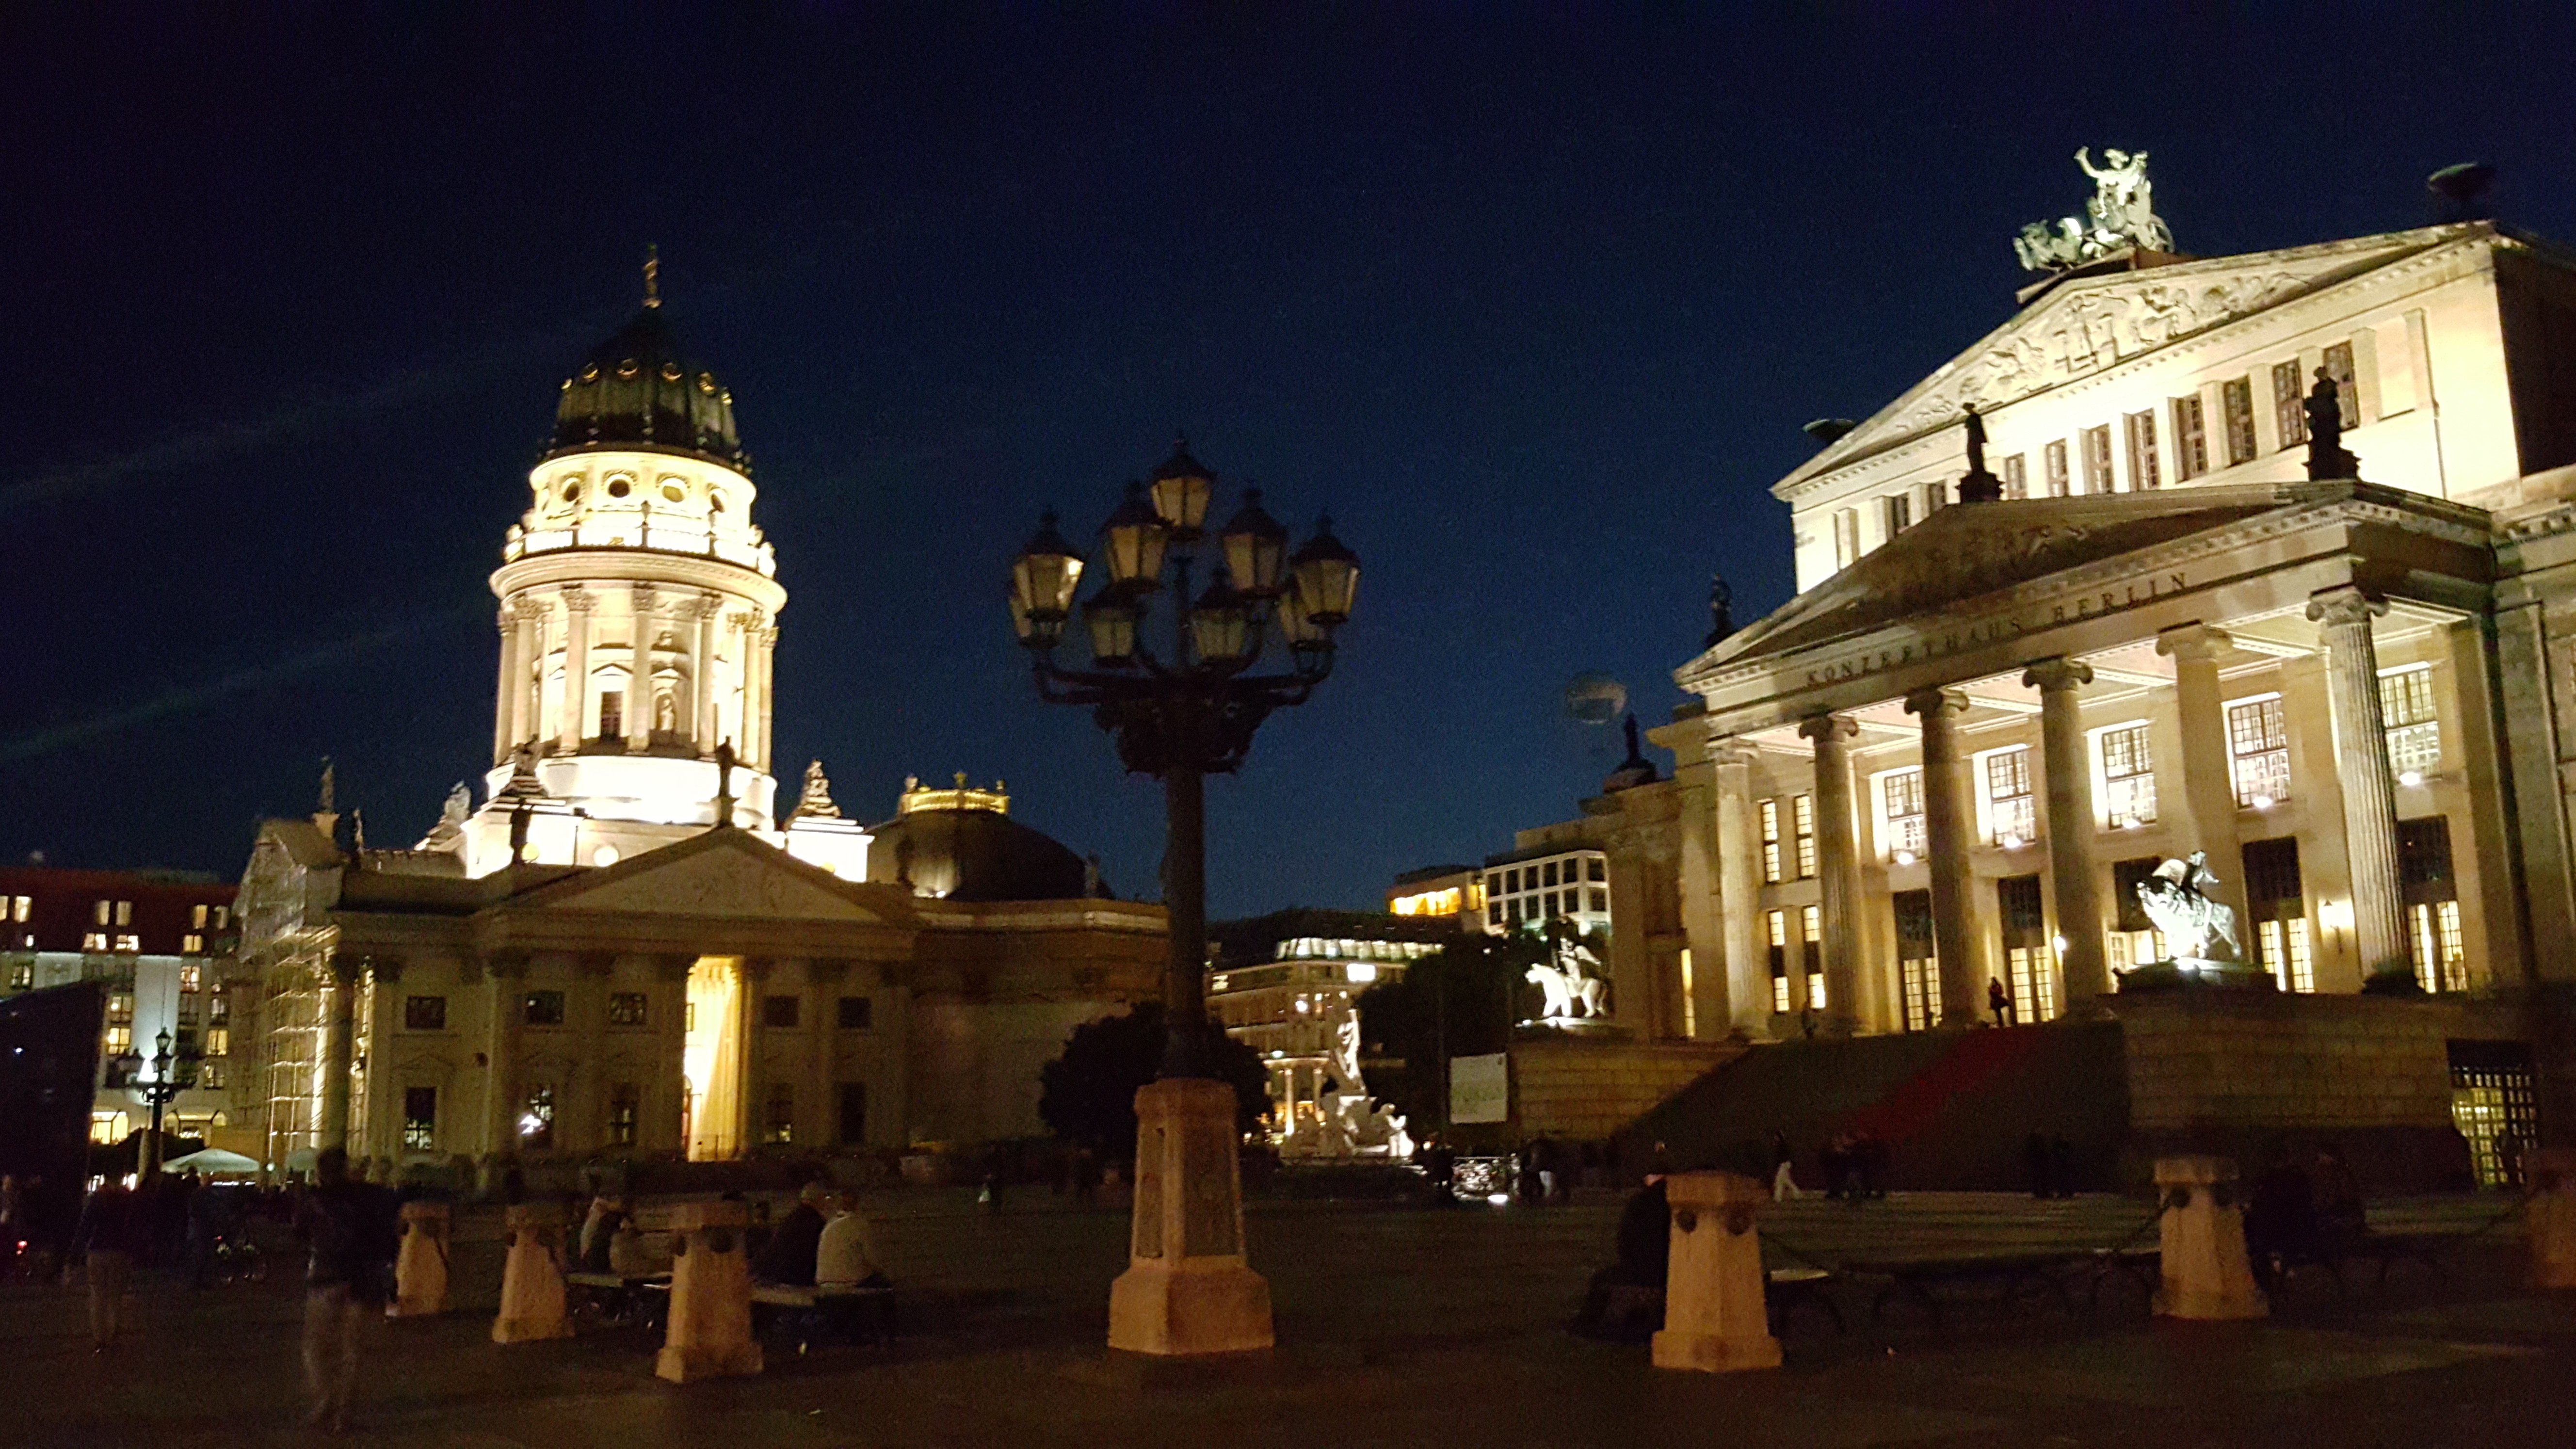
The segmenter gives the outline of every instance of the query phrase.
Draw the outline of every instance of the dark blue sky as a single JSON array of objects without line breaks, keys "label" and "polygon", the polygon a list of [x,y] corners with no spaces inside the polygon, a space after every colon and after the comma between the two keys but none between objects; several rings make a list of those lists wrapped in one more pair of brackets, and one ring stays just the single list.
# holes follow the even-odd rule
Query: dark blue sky
[{"label": "dark blue sky", "polygon": [[1155,787],[1123,776],[1085,715],[1035,701],[1000,607],[1005,562],[1050,501],[1084,534],[1185,424],[1200,455],[1301,526],[1326,505],[1368,570],[1337,678],[1265,728],[1243,777],[1211,789],[1212,908],[1369,903],[1397,870],[1504,849],[1514,828],[1567,817],[1617,759],[1614,737],[1564,717],[1566,681],[1596,669],[1625,680],[1650,724],[1677,702],[1668,672],[1697,646],[1707,575],[1725,571],[1748,618],[1788,593],[1786,518],[1764,487],[1808,452],[1800,422],[1862,414],[2009,314],[2017,226],[2078,207],[2077,144],[2149,149],[2158,203],[2187,252],[2220,254],[2421,224],[2426,172],[2466,158],[2497,162],[2504,219],[2576,241],[2569,25],[2548,11],[2197,6],[1803,5],[1727,9],[1346,6],[1329,16],[1256,21],[1177,4],[1078,18],[1029,7],[595,6],[540,21],[509,5],[431,25],[399,6],[110,10],[67,29],[0,20],[0,307],[9,371],[0,441],[0,565],[19,619],[0,648],[0,857],[238,871],[259,815],[306,810],[322,754],[380,843],[408,843],[487,756],[496,645],[486,578],[570,364],[632,310],[643,244],[660,242],[673,323],[734,388],[789,602],[778,653],[778,757],[826,759],[846,811],[881,818],[906,772],[1006,777],[1020,817],[1106,859],[1113,885],[1149,894],[1161,843]]}]

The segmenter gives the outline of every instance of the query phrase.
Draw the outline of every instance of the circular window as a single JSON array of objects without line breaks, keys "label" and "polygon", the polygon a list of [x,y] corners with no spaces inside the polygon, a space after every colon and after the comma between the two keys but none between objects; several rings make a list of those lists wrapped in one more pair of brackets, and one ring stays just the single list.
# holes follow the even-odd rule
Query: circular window
[{"label": "circular window", "polygon": [[613,498],[625,498],[631,491],[631,482],[624,478],[614,478],[607,484],[607,493]]},{"label": "circular window", "polygon": [[684,501],[686,492],[679,486],[674,484],[665,484],[662,488],[662,495],[668,502],[677,503]]},{"label": "circular window", "polygon": [[562,487],[561,496],[564,502],[569,503],[576,502],[580,495],[580,486],[578,482],[568,482]]}]

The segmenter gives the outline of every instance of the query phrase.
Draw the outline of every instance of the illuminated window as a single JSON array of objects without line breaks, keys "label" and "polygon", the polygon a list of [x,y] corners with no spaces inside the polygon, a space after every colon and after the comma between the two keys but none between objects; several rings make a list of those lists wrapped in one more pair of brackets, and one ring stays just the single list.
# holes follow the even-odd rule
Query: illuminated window
[{"label": "illuminated window", "polygon": [[2113,453],[2110,427],[2106,424],[2087,429],[2083,434],[2083,473],[2084,491],[2089,494],[2106,494],[2113,491]]},{"label": "illuminated window", "polygon": [[2026,454],[2015,454],[2004,458],[2001,473],[2003,488],[2003,496],[2007,499],[2017,500],[2027,498]]},{"label": "illuminated window", "polygon": [[642,992],[611,992],[608,999],[607,1021],[610,1026],[639,1027],[647,1025],[647,994]]},{"label": "illuminated window", "polygon": [[2290,774],[2284,711],[2278,695],[2229,704],[2225,709],[2235,791],[2239,807],[2262,809],[2289,798]]},{"label": "illuminated window", "polygon": [[2420,776],[2436,772],[2440,763],[2440,738],[2430,665],[2414,665],[2383,671],[2378,680],[2390,769],[2398,775],[2414,774]]},{"label": "illuminated window", "polygon": [[2158,817],[2148,725],[2141,723],[2104,731],[2100,737],[2107,823],[2113,828],[2128,828],[2151,823]]},{"label": "illuminated window", "polygon": [[404,1023],[407,1030],[440,1031],[446,1028],[447,1002],[444,996],[415,995],[406,998]]},{"label": "illuminated window", "polygon": [[1768,883],[1780,883],[1784,879],[1780,813],[1778,799],[1764,799],[1759,804],[1759,811],[1764,879]]},{"label": "illuminated window", "polygon": [[1919,856],[1926,848],[1927,834],[1925,813],[1923,772],[1918,768],[1895,771],[1882,777],[1883,815],[1885,826],[1885,848],[1889,853],[1902,852]]},{"label": "illuminated window", "polygon": [[2302,445],[2309,441],[2303,403],[2304,389],[2298,360],[2291,359],[2275,364],[2270,370],[2272,399],[2280,448],[2286,449]]},{"label": "illuminated window", "polygon": [[773,1083],[768,1098],[763,1141],[771,1145],[791,1145],[794,1137],[795,1102],[793,1085],[786,1083]]},{"label": "illuminated window", "polygon": [[1788,970],[1786,913],[1778,909],[1767,912],[1768,956],[1773,992],[1773,1012],[1786,1013],[1791,1009],[1790,986]]},{"label": "illuminated window", "polygon": [[2035,834],[2035,804],[2032,791],[2027,747],[2016,747],[1985,756],[1984,777],[1988,807],[1989,840],[2008,849],[2018,849],[2031,841]]},{"label": "illuminated window", "polygon": [[1811,879],[1817,874],[1817,853],[1813,801],[1810,795],[1801,794],[1793,797],[1793,812],[1798,878]]},{"label": "illuminated window", "polygon": [[2175,441],[2175,472],[2178,480],[2187,480],[2201,476],[2210,470],[2203,400],[2198,394],[2172,399],[2169,406]]},{"label": "illuminated window", "polygon": [[404,1091],[402,1144],[406,1150],[424,1152],[435,1151],[436,1145],[437,1090],[434,1086],[410,1086]]},{"label": "illuminated window", "polygon": [[2353,347],[2348,341],[2323,348],[2322,365],[2335,386],[2341,426],[2348,431],[2362,424],[2359,410]]},{"label": "illuminated window", "polygon": [[2044,460],[2047,494],[2051,498],[2068,496],[2071,490],[2069,448],[2063,439],[2047,443],[2044,450]]},{"label": "illuminated window", "polygon": [[2252,461],[2257,452],[2253,398],[2250,377],[2241,377],[2221,383],[2220,391],[2225,432],[2225,462],[2228,467]]},{"label": "illuminated window", "polygon": [[2125,415],[2124,421],[2129,491],[2153,490],[2161,486],[2161,478],[2155,413],[2150,410]]}]

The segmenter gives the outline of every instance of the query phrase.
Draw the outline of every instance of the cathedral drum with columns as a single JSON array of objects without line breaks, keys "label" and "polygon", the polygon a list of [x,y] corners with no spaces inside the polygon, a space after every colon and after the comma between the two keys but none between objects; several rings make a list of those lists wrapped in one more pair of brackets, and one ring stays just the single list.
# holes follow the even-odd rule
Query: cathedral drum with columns
[{"label": "cathedral drum with columns", "polygon": [[375,1162],[625,1157],[706,1160],[976,1142],[1037,1133],[1038,1070],[1074,1026],[1159,993],[1166,926],[1160,907],[1112,901],[1073,852],[1013,820],[1002,789],[905,790],[896,819],[872,830],[842,816],[818,761],[782,815],[771,751],[777,621],[786,599],[770,544],[752,520],[756,492],[726,386],[679,350],[649,285],[645,309],[564,379],[554,432],[491,582],[499,603],[499,679],[484,800],[459,783],[435,828],[411,850],[373,849],[333,811],[264,824],[241,885],[243,1029],[262,1057],[235,1096],[261,1120],[272,1167],[332,1144]]},{"label": "cathedral drum with columns", "polygon": [[[1638,1135],[1715,1145],[1771,1128],[1880,1131],[1918,1183],[2015,1177],[2024,1133],[2073,1133],[2092,1177],[2161,1144],[2209,1142],[2247,1155],[2336,1141],[2385,1182],[2502,1181],[2518,1147],[2568,1121],[2567,1068],[2547,1047],[2576,978],[2576,868],[2568,827],[2576,738],[2576,256],[2491,222],[2474,221],[2244,256],[2196,259],[2136,246],[2070,266],[2025,292],[2019,314],[1862,423],[1812,424],[1824,448],[1773,488],[1792,513],[1799,594],[1745,629],[1724,623],[1675,676],[1692,700],[1652,736],[1677,756],[1676,775],[1591,802],[1603,838],[1639,837],[1675,884],[1674,944],[1634,1019],[1658,1032],[1757,1044],[1649,1116]],[[1782,1099],[1759,1079],[1840,1050],[1831,1102],[1800,1123],[1734,1121],[1742,1103]],[[2055,1034],[1959,1030],[2066,1022]]]}]

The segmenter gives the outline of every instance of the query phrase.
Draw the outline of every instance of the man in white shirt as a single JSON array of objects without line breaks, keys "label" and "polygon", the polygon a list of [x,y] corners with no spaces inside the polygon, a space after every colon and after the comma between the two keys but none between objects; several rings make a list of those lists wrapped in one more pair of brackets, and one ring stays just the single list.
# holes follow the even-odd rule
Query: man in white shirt
[{"label": "man in white shirt", "polygon": [[817,1249],[815,1282],[820,1286],[876,1286],[887,1282],[875,1259],[869,1220],[857,1210],[855,1195],[842,1194],[833,1203],[834,1212],[824,1225]]}]

